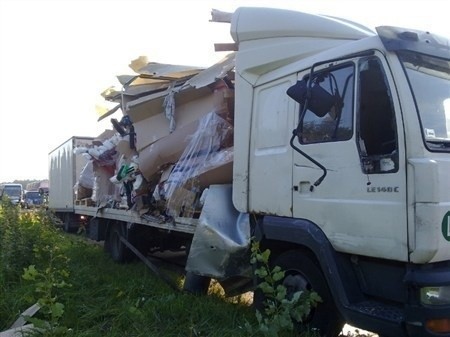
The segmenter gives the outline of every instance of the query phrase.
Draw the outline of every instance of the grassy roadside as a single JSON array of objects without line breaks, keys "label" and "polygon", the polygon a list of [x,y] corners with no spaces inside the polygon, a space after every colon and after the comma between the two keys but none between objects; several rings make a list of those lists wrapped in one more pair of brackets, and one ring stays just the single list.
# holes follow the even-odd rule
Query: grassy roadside
[{"label": "grassy roadside", "polygon": [[[244,325],[248,322],[255,323],[254,313],[246,304],[227,301],[220,297],[219,293],[204,297],[199,297],[175,291],[156,276],[141,262],[120,265],[113,262],[100,246],[87,243],[84,239],[64,234],[55,228],[45,213],[17,213],[14,209],[0,211],[0,331],[8,329],[20,313],[40,299],[46,299],[50,309],[46,311],[41,309],[34,317],[53,321],[55,329],[46,332],[45,336],[175,336],[250,336]],[[22,277],[24,269],[31,265],[35,266],[32,274],[36,276],[34,280],[26,280]],[[183,280],[181,276],[177,280],[181,286]]]},{"label": "grassy roadside", "polygon": [[[255,313],[244,298],[224,299],[220,287],[210,287],[210,296],[198,297],[175,290],[155,275],[140,261],[121,265],[114,262],[104,251],[102,246],[90,243],[81,236],[68,235],[55,227],[49,214],[42,212],[22,212],[17,208],[0,201],[0,332],[9,328],[23,311],[38,301],[44,305],[33,318],[47,323],[44,333],[37,332],[36,336],[56,337],[63,336],[100,336],[185,337],[270,336],[266,334],[256,333],[258,325]],[[374,335],[355,332],[345,332],[345,336],[358,337],[369,337]],[[183,275],[173,274],[175,282],[182,288]],[[291,331],[276,336],[300,336]],[[246,327],[247,323],[253,327],[250,333]]]},{"label": "grassy roadside", "polygon": [[[247,306],[229,303],[217,296],[210,296],[201,298],[175,291],[154,275],[140,262],[123,265],[113,263],[100,247],[73,240],[66,253],[71,257],[70,266],[72,287],[65,291],[65,313],[61,322],[64,326],[72,328],[76,336],[98,336],[102,335],[113,336],[249,336],[244,328],[245,320],[253,321],[253,314]],[[183,279],[179,278],[180,286]]]}]

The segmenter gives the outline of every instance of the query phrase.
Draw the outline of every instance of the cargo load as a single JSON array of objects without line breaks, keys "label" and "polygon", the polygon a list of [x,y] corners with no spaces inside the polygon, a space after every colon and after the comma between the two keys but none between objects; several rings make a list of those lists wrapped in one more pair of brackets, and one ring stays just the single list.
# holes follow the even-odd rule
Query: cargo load
[{"label": "cargo load", "polygon": [[136,71],[136,75],[127,77],[122,89],[117,91],[110,88],[101,93],[106,100],[118,104],[114,111],[121,109],[123,117],[111,119],[113,130],[107,130],[93,140],[91,145],[75,147],[75,153],[86,157],[86,163],[76,183],[77,200],[90,199],[95,205],[103,207],[131,209],[141,215],[146,214],[154,216],[194,216],[201,211],[201,195],[210,184],[232,183],[234,96],[234,54],[232,53],[211,68],[201,69],[191,67],[148,62],[142,57],[131,62],[130,66]]}]

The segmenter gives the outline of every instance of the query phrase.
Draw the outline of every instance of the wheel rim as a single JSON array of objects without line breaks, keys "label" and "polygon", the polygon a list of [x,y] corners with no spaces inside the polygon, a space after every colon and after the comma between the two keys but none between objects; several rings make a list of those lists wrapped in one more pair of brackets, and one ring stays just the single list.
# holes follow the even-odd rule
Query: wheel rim
[{"label": "wheel rim", "polygon": [[[286,287],[287,293],[287,298],[291,300],[295,293],[299,291],[303,292],[312,291],[312,287],[309,281],[300,271],[294,270],[286,271],[286,275],[284,279],[282,284]],[[303,319],[303,323],[309,323],[313,319],[314,313],[314,308],[311,308],[309,314]]]}]

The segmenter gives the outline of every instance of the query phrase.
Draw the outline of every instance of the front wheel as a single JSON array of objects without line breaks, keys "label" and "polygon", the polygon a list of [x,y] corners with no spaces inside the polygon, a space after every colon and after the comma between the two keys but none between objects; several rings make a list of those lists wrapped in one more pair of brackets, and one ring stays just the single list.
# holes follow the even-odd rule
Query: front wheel
[{"label": "front wheel", "polygon": [[206,295],[208,291],[211,280],[212,279],[208,277],[195,274],[192,272],[187,272],[185,278],[183,289],[185,291],[195,295]]},{"label": "front wheel", "polygon": [[[322,300],[315,308],[311,308],[309,315],[300,323],[296,324],[296,329],[301,332],[312,331],[317,332],[319,336],[336,337],[340,334],[345,323],[339,313],[335,305],[326,281],[315,259],[308,254],[302,251],[289,251],[281,254],[271,263],[272,267],[278,266],[286,273],[281,282],[287,289],[287,297],[291,298],[293,294],[299,291],[314,291],[319,294]],[[263,305],[264,297],[259,288],[255,292],[254,303],[257,309],[261,309]]]}]

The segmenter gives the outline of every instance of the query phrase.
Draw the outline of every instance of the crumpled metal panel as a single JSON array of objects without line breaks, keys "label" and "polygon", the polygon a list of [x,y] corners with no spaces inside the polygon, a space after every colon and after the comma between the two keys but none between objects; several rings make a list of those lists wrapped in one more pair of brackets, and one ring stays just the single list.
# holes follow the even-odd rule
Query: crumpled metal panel
[{"label": "crumpled metal panel", "polygon": [[251,273],[250,256],[250,224],[248,214],[239,213],[234,207],[232,203],[232,196],[231,185],[211,185],[207,193],[206,199],[200,216],[199,223],[195,231],[186,266],[186,270],[199,275],[208,276],[219,280],[234,276],[241,276],[250,277]]}]

